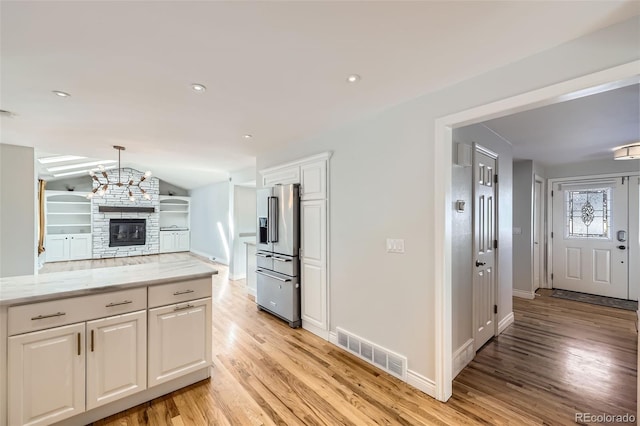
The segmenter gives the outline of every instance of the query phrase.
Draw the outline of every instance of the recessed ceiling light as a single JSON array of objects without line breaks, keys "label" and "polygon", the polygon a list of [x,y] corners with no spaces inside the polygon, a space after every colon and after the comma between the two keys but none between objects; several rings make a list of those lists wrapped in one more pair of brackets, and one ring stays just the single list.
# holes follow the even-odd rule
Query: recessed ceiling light
[{"label": "recessed ceiling light", "polygon": [[61,162],[77,160],[87,158],[82,156],[64,155],[66,156],[55,156],[51,157],[39,158],[38,161],[42,164],[47,164]]},{"label": "recessed ceiling light", "polygon": [[52,91],[54,94],[60,97],[68,97],[72,96],[68,93],[61,91],[53,90],[55,91]]},{"label": "recessed ceiling light", "polygon": [[0,109],[0,116],[5,117],[7,117],[12,118],[16,116],[16,114],[10,111],[6,110],[4,110]]},{"label": "recessed ceiling light", "polygon": [[197,92],[202,92],[206,91],[206,86],[203,85],[198,83],[193,83],[191,86],[192,89]]},{"label": "recessed ceiling light", "polygon": [[247,139],[251,139],[253,136],[250,134],[246,134],[242,136],[244,137],[242,138]]},{"label": "recessed ceiling light", "polygon": [[350,83],[354,83],[360,81],[361,79],[360,75],[356,74],[352,74],[347,77],[347,82]]},{"label": "recessed ceiling light", "polygon": [[52,172],[82,168],[100,165],[101,164],[109,164],[116,163],[116,160],[101,160],[97,161],[73,164],[70,165],[58,166],[47,168],[47,171]]},{"label": "recessed ceiling light", "polygon": [[[87,169],[79,170],[68,172],[53,174],[54,177],[58,177],[74,175],[79,174],[87,174],[91,171],[95,172],[101,170],[98,168],[95,168],[91,169]],[[104,170],[107,170],[116,168],[116,165],[111,165],[113,166],[108,166],[104,167]]]}]

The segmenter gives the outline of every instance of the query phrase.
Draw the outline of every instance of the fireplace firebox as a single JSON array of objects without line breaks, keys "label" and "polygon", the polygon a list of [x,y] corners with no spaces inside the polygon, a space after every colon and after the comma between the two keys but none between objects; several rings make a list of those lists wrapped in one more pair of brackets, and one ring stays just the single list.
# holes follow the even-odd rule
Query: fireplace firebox
[{"label": "fireplace firebox", "polygon": [[146,241],[146,219],[110,219],[109,224],[109,247],[119,246],[145,245]]}]

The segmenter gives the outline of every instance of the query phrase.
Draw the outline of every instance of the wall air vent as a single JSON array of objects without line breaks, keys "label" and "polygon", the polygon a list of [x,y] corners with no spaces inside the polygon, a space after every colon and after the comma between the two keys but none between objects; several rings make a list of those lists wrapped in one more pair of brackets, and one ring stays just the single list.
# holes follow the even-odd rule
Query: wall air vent
[{"label": "wall air vent", "polygon": [[387,349],[372,343],[360,337],[346,331],[337,327],[337,341],[338,345],[363,359],[369,363],[401,379],[406,381],[407,371],[407,358],[397,354]]}]

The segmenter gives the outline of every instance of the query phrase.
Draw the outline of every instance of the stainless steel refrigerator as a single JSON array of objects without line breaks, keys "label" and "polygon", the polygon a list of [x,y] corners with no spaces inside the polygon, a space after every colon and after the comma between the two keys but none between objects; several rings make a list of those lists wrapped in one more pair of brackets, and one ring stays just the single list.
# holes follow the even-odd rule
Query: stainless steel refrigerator
[{"label": "stainless steel refrigerator", "polygon": [[288,322],[291,327],[297,327],[301,326],[300,304],[299,253],[300,230],[299,209],[299,184],[287,184],[264,189],[257,191],[257,280],[257,304],[259,309],[269,312]]}]

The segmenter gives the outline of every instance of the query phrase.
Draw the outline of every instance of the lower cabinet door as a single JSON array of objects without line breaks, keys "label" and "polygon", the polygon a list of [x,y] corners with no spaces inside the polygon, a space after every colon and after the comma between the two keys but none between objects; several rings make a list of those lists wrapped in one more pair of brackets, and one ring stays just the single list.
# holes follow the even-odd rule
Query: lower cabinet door
[{"label": "lower cabinet door", "polygon": [[92,239],[91,234],[75,234],[69,236],[69,259],[72,260],[84,259],[88,259],[92,257]]},{"label": "lower cabinet door", "polygon": [[189,251],[190,249],[190,236],[189,231],[178,231],[180,232],[176,232],[175,239],[175,250],[178,251]]},{"label": "lower cabinet door", "polygon": [[211,334],[211,298],[205,298],[173,305],[150,309],[148,313],[149,349],[148,383],[149,387],[162,383],[201,369],[211,364],[212,339]]},{"label": "lower cabinet door", "polygon": [[92,409],[146,389],[147,357],[147,320],[146,310],[87,322],[87,342],[86,346],[87,360],[87,376],[86,380],[87,410]]},{"label": "lower cabinet door", "polygon": [[70,417],[85,411],[85,353],[84,349],[85,331],[85,323],[81,323],[9,337],[8,342],[8,403],[9,425],[47,425]]},{"label": "lower cabinet door", "polygon": [[160,237],[159,239],[160,243],[159,252],[162,253],[175,252],[175,236],[173,232],[164,231],[160,231]]},{"label": "lower cabinet door", "polygon": [[69,244],[67,235],[47,235],[46,240],[46,249],[45,253],[47,262],[63,261],[68,260],[69,256]]}]

